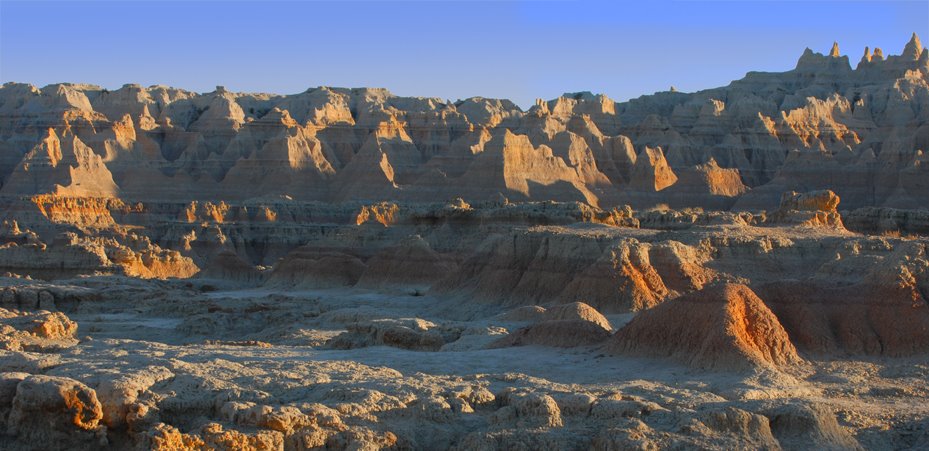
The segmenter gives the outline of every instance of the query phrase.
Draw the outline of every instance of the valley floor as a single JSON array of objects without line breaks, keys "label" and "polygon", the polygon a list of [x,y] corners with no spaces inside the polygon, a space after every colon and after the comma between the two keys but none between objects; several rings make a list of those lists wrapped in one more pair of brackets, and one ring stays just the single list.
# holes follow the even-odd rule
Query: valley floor
[{"label": "valley floor", "polygon": [[[35,378],[13,372],[50,375],[46,385],[72,379],[95,389],[103,411],[99,427],[66,434],[50,412],[37,422],[19,423],[19,440],[4,436],[5,447],[39,449],[44,442],[92,449],[105,443],[112,449],[210,445],[217,448],[304,449],[316,446],[352,449],[402,448],[427,449],[650,449],[655,448],[918,449],[929,441],[929,358],[825,358],[804,355],[806,363],[784,370],[761,368],[749,371],[702,371],[664,359],[606,355],[600,345],[571,348],[525,346],[485,349],[497,338],[528,323],[504,314],[461,320],[446,298],[356,289],[286,291],[269,289],[213,291],[206,282],[147,282],[108,275],[59,282],[92,288],[103,294],[97,302],[82,302],[66,315],[79,325],[77,342],[64,346],[34,346],[32,352],[0,351],[0,388],[12,379]],[[416,340],[384,343],[374,330],[344,349],[332,349],[335,337],[359,330],[358,323],[434,331],[457,331],[459,337],[435,350],[416,350]],[[629,319],[628,314],[608,317],[615,328]]]}]

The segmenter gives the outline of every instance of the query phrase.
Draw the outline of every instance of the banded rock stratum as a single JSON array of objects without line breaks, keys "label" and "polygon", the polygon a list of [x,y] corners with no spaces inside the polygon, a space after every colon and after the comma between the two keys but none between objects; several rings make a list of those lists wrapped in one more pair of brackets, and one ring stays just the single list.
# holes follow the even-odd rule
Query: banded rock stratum
[{"label": "banded rock stratum", "polygon": [[298,94],[196,93],[170,87],[3,84],[0,100],[0,449],[310,450],[327,449],[921,449],[929,440],[929,102],[929,53],[914,35],[898,56],[867,48],[855,67],[836,44],[825,55],[806,49],[792,70],[776,73],[751,72],[727,86],[690,93],[667,91],[620,102],[584,91],[522,108],[505,99],[398,97],[383,89],[313,88]]},{"label": "banded rock stratum", "polygon": [[43,88],[9,82],[0,88],[0,176],[3,195],[53,194],[158,201],[222,200],[228,202],[284,195],[303,201],[393,201],[444,202],[459,196],[469,202],[488,201],[501,194],[513,201],[581,201],[597,207],[666,205],[678,207],[774,209],[783,191],[834,190],[846,208],[875,207],[910,208],[926,205],[927,197],[924,151],[929,143],[927,80],[929,55],[914,34],[901,55],[884,57],[867,53],[853,70],[846,56],[805,51],[793,70],[780,73],[752,72],[728,86],[691,93],[662,92],[618,103],[601,94],[573,93],[538,103],[525,111],[506,99],[471,98],[452,102],[436,98],[398,97],[383,89],[312,88],[294,95],[232,93],[221,87],[203,95],[171,87],[130,85],[111,91],[90,85],[60,84]]}]

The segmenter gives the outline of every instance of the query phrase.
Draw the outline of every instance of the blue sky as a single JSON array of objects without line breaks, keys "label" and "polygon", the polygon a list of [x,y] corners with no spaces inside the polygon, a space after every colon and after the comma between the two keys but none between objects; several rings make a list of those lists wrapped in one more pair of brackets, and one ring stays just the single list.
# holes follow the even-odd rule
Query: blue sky
[{"label": "blue sky", "polygon": [[477,96],[510,98],[526,108],[537,98],[551,99],[562,93],[587,90],[624,100],[670,87],[691,91],[724,85],[751,70],[782,71],[792,68],[805,47],[826,53],[835,39],[856,65],[866,45],[883,49],[885,54],[898,54],[914,31],[929,43],[929,1],[644,1],[640,2],[560,1],[378,1],[374,2],[266,1],[20,1],[0,0],[0,81],[26,82],[41,86],[57,82],[87,82],[113,89],[125,83],[163,84],[204,92],[222,84],[234,91],[294,93],[319,85],[387,87],[397,95],[419,95],[455,99]]}]

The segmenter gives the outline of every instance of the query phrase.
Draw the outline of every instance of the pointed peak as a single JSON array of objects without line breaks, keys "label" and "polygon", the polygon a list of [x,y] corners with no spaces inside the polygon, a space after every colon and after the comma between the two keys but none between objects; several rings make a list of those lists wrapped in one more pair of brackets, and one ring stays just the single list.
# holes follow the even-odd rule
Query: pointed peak
[{"label": "pointed peak", "polygon": [[923,48],[919,39],[916,33],[914,32],[911,37],[910,41],[906,45],[903,52],[902,56],[916,60],[920,57]]},{"label": "pointed peak", "polygon": [[799,59],[797,63],[796,69],[805,70],[819,70],[826,66],[827,62],[830,58],[814,51],[807,47]]},{"label": "pointed peak", "polygon": [[835,58],[840,57],[840,53],[839,46],[837,42],[834,42],[829,55],[830,56]]},{"label": "pointed peak", "polygon": [[537,98],[534,106],[530,108],[530,111],[539,116],[550,114],[550,110],[548,102],[541,98]]},{"label": "pointed peak", "polygon": [[134,126],[134,122],[130,113],[125,113],[120,120],[114,122],[114,125],[116,125],[133,128]]},{"label": "pointed peak", "polygon": [[872,59],[872,60],[876,60],[881,61],[884,59],[883,53],[881,48],[877,47],[875,47],[874,52]]},{"label": "pointed peak", "polygon": [[872,55],[870,49],[867,45],[864,49],[864,52],[858,64],[858,68],[864,67],[868,65],[872,62]]},{"label": "pointed peak", "polygon": [[639,155],[641,157],[647,157],[653,159],[664,159],[664,153],[661,146],[657,146],[653,147],[646,145],[641,148]]}]

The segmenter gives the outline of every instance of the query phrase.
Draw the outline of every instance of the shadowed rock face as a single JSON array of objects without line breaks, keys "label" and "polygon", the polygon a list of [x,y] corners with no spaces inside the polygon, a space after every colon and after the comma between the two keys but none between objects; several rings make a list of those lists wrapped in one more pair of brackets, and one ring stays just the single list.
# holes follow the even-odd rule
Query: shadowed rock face
[{"label": "shadowed rock face", "polygon": [[921,449],[929,437],[929,304],[929,212],[929,159],[929,54],[914,36],[899,57],[868,51],[854,70],[835,44],[827,56],[806,50],[793,71],[749,74],[727,86],[693,93],[662,92],[619,103],[592,93],[570,93],[523,110],[507,100],[474,98],[456,101],[395,96],[383,89],[320,88],[293,95],[231,93],[223,89],[201,94],[160,86],[128,85],[114,92],[87,85],[61,84],[41,88],[7,82],[0,93],[0,449],[294,449]]},{"label": "shadowed rock face", "polygon": [[609,338],[609,331],[598,324],[582,320],[551,320],[540,322],[513,332],[501,339],[491,344],[490,347],[499,347],[533,345],[538,345],[568,348],[598,344]]},{"label": "shadowed rock face", "polygon": [[862,355],[906,356],[925,352],[929,344],[929,307],[926,300],[914,284],[903,279],[904,270],[897,274],[887,273],[879,280],[866,276],[862,282],[840,287],[826,282],[787,280],[763,285],[758,289],[782,322],[798,347],[821,354],[845,353]]},{"label": "shadowed rock face", "polygon": [[569,348],[573,347],[594,345],[602,342],[609,338],[612,327],[607,319],[595,309],[582,302],[575,302],[554,307],[540,314],[539,321],[529,326],[515,331],[502,338],[491,343],[489,347],[499,347],[533,345],[538,345]]},{"label": "shadowed rock face", "polygon": [[827,56],[806,50],[794,70],[778,73],[751,73],[725,87],[690,93],[662,92],[621,103],[587,93],[567,94],[524,111],[507,100],[472,98],[452,103],[434,98],[398,97],[382,89],[315,88],[293,95],[232,93],[223,89],[200,94],[169,87],[127,85],[114,91],[78,84],[59,84],[40,88],[11,82],[0,87],[0,193],[8,195],[47,193],[143,200],[232,200],[287,195],[299,200],[334,201],[443,201],[459,196],[470,202],[489,200],[500,194],[514,200],[578,201],[609,207],[625,203],[640,207],[663,203],[676,207],[774,209],[782,192],[833,189],[851,209],[865,206],[913,208],[929,201],[926,167],[929,138],[929,56],[915,38],[900,55],[876,58],[868,54],[854,70],[835,47]]}]

